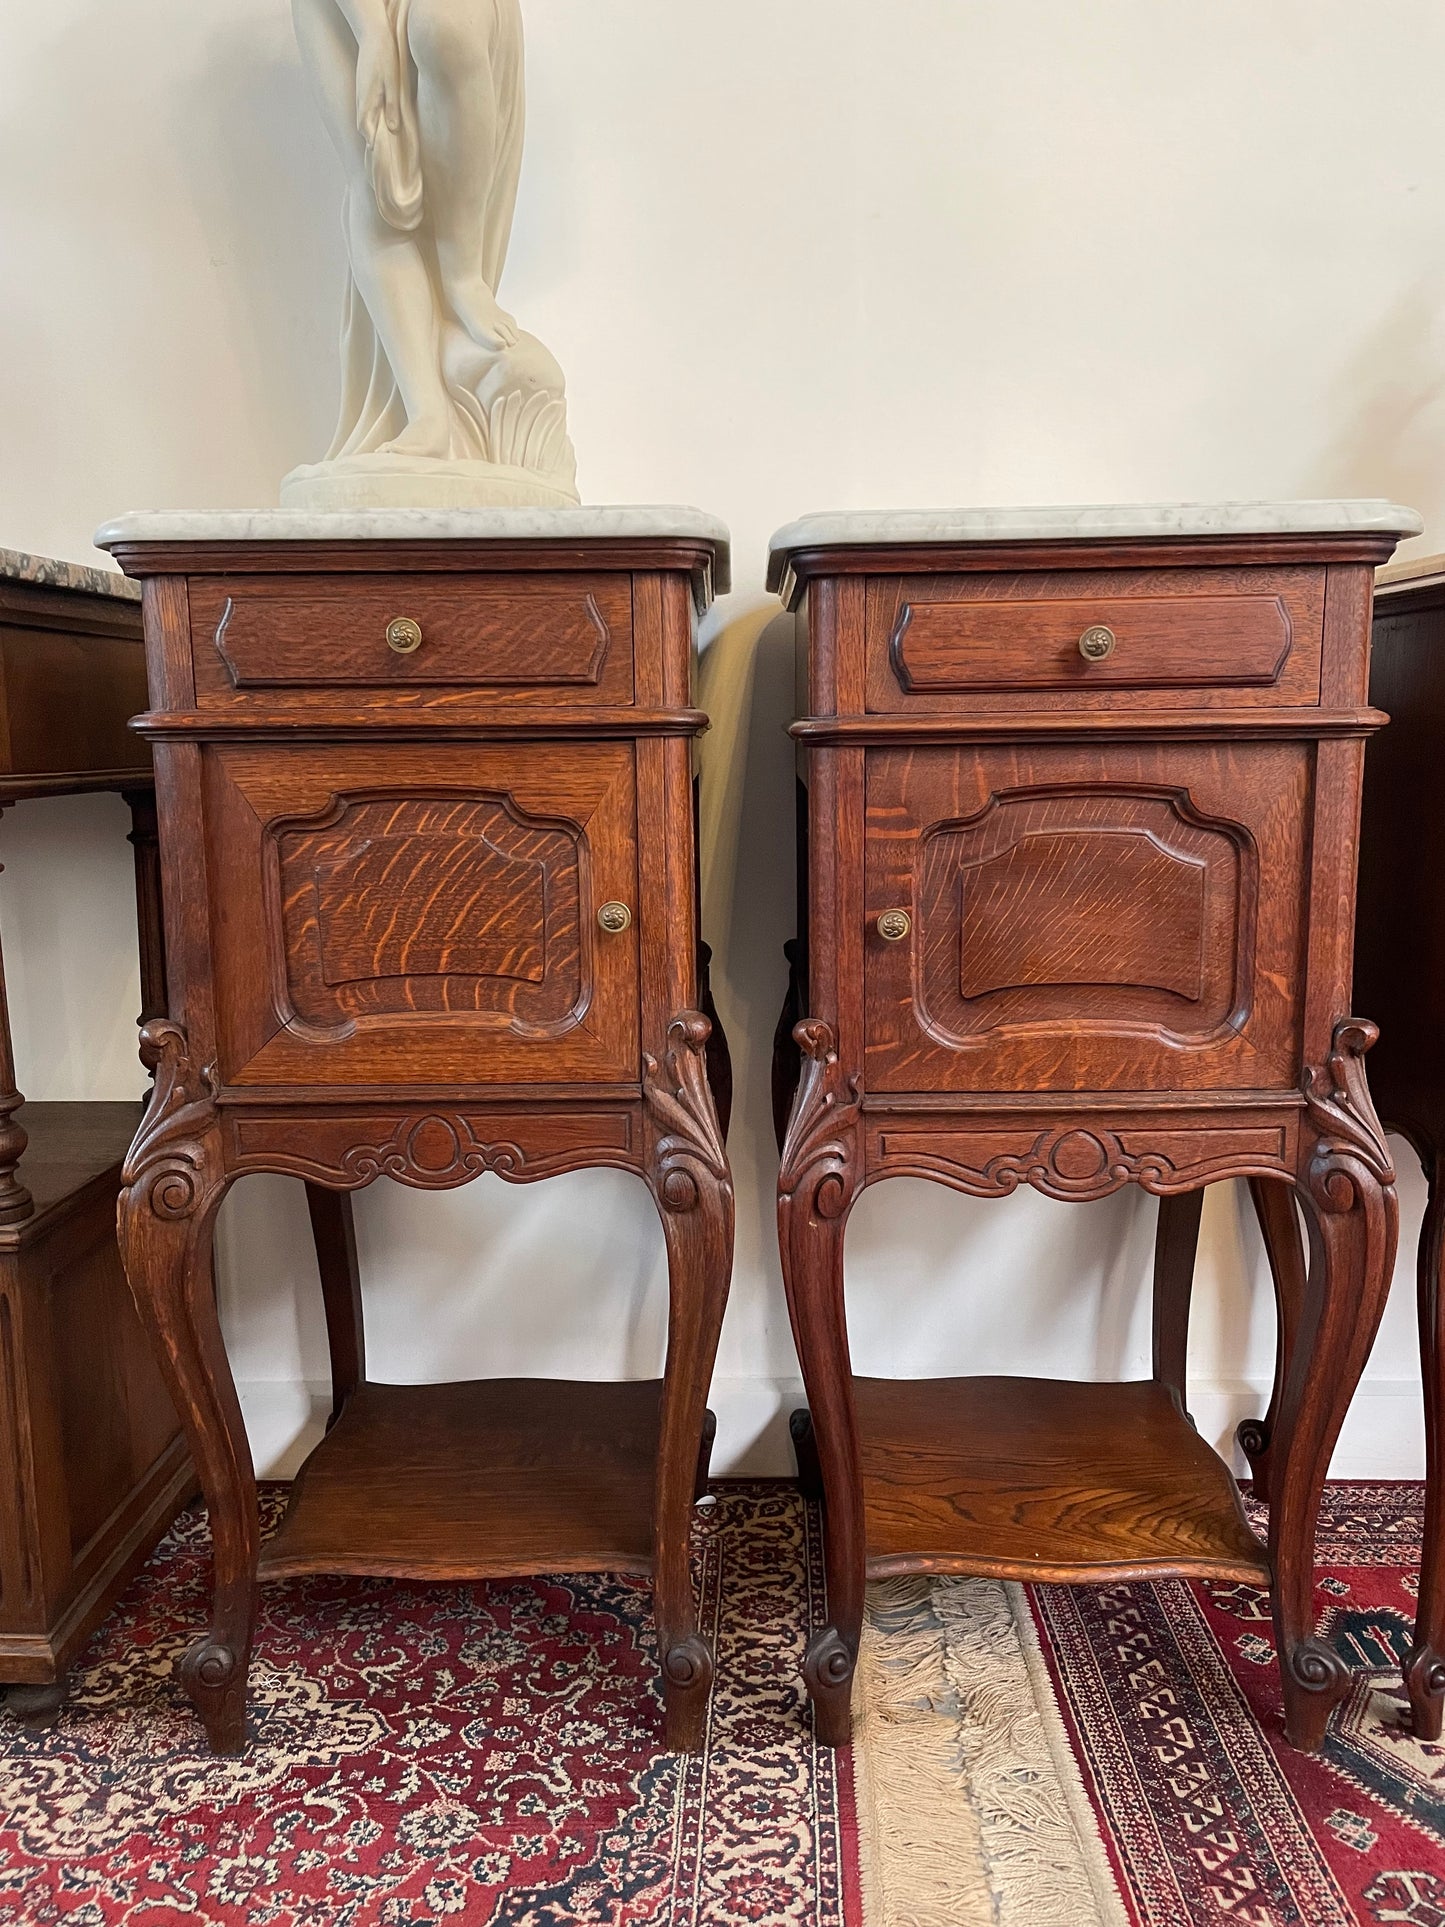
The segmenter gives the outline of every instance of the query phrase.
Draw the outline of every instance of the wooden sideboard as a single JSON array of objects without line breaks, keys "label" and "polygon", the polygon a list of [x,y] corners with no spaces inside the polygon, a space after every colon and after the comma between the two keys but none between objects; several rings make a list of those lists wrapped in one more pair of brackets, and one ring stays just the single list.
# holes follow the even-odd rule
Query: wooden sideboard
[{"label": "wooden sideboard", "polygon": [[[69,1664],[195,1484],[179,1421],[134,1312],[116,1244],[115,1213],[124,1155],[140,1118],[140,1070],[136,1102],[24,1102],[17,1091],[9,1024],[0,974],[0,1677],[11,1712],[30,1723],[48,1723],[62,1706]],[[35,799],[118,791],[130,805],[137,891],[143,1021],[164,1011],[165,992],[152,775],[148,748],[125,727],[146,695],[139,595],[114,574],[0,550],[0,809]]]},{"label": "wooden sideboard", "polygon": [[[669,1744],[699,1746],[714,1663],[698,1625],[689,1562],[691,1509],[706,1466],[706,1397],[732,1265],[733,1206],[723,1130],[707,1075],[711,1036],[698,946],[692,742],[707,720],[692,707],[695,622],[727,560],[725,532],[693,511],[496,511],[453,516],[129,518],[101,538],[144,585],[151,709],[140,727],[154,747],[170,965],[169,1017],[145,1032],[157,1090],[127,1161],[120,1222],[126,1263],[184,1417],[209,1504],[215,1546],[212,1624],[186,1658],[182,1676],[217,1752],[243,1748],[257,1582],[324,1572],[457,1580],[604,1569],[652,1575]],[[450,1189],[488,1172],[523,1183],[591,1165],[618,1168],[648,1184],[662,1216],[672,1287],[664,1379],[622,1386],[513,1381],[405,1388],[368,1379],[356,1278],[327,1298],[337,1405],[330,1434],[302,1469],[279,1535],[260,1545],[253,1473],[211,1292],[211,1230],[228,1185],[250,1171],[290,1172],[335,1195],[390,1177],[420,1190]]]},{"label": "wooden sideboard", "polygon": [[[1289,1738],[1314,1750],[1349,1678],[1342,1656],[1313,1636],[1314,1523],[1331,1450],[1384,1307],[1397,1235],[1394,1174],[1365,1080],[1373,1027],[1349,1014],[1357,831],[1364,741],[1385,720],[1367,704],[1371,575],[1418,519],[1386,504],[1303,504],[1283,507],[816,517],[775,538],[771,578],[799,623],[807,915],[792,994],[799,1059],[779,1062],[779,1096],[801,1068],[778,1180],[782,1260],[812,1418],[795,1433],[825,1492],[830,1618],[804,1668],[824,1740],[845,1741],[867,1578],[923,1570],[1057,1581],[1214,1576],[1271,1585]],[[1229,1468],[1194,1431],[1184,1411],[1181,1293],[1160,1292],[1153,1379],[1119,1386],[989,1377],[898,1383],[853,1375],[844,1306],[843,1243],[850,1208],[865,1185],[906,1174],[989,1198],[1029,1185],[1054,1199],[1091,1201],[1135,1182],[1163,1199],[1162,1265],[1175,1264],[1205,1184],[1236,1175],[1305,1205],[1318,1245],[1276,1423],[1268,1544],[1250,1530]]]}]

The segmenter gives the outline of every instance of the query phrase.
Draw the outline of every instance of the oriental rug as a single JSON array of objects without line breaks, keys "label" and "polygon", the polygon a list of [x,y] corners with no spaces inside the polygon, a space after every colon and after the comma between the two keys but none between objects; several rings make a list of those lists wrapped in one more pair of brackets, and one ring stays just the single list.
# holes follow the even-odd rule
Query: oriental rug
[{"label": "oriental rug", "polygon": [[1285,1743],[1268,1599],[1251,1585],[1123,1584],[1091,1588],[1022,1587],[959,1579],[898,1581],[873,1589],[859,1685],[861,1732],[855,1771],[866,1927],[1357,1927],[1445,1927],[1445,1747],[1414,1739],[1398,1672],[1412,1631],[1424,1503],[1419,1485],[1354,1485],[1329,1488],[1320,1532],[1317,1606],[1323,1635],[1358,1669],[1355,1692],[1334,1718],[1321,1756],[1303,1757]]},{"label": "oriental rug", "polygon": [[[53,1730],[34,1734],[0,1718],[0,1924],[29,1927],[454,1927],[753,1927],[857,1927],[850,1764],[814,1747],[798,1676],[803,1649],[823,1610],[818,1519],[785,1484],[728,1485],[698,1518],[697,1578],[720,1669],[705,1752],[686,1761],[657,1752],[661,1713],[647,1584],[623,1577],[560,1578],[481,1586],[420,1586],[343,1578],[265,1587],[252,1681],[253,1747],[237,1762],[209,1758],[176,1679],[176,1663],[204,1619],[209,1540],[201,1510],[183,1516],[72,1675],[72,1702]],[[264,1503],[274,1524],[284,1495],[270,1490]]]}]

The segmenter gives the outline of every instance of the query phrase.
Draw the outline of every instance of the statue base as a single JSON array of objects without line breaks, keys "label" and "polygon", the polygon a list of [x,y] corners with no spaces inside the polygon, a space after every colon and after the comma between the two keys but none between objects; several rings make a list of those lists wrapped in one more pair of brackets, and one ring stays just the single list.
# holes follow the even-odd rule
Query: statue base
[{"label": "statue base", "polygon": [[297,467],[281,484],[280,505],[284,510],[315,513],[414,508],[445,510],[496,507],[574,507],[581,502],[575,483],[569,477],[479,461],[443,461],[427,457],[376,453]]}]

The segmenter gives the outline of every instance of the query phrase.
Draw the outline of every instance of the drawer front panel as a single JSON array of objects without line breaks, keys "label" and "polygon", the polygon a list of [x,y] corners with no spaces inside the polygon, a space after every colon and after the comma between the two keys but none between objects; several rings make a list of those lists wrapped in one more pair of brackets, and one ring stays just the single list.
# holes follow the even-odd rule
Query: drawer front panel
[{"label": "drawer front panel", "polygon": [[609,900],[637,909],[634,756],[630,745],[213,749],[206,752],[208,851],[218,1004],[223,1016],[221,1077],[229,1085],[427,1085],[587,1080],[635,1081],[639,1075],[637,929],[604,933],[597,912]]},{"label": "drawer front panel", "polygon": [[317,692],[336,688],[351,701],[396,703],[398,691],[411,692],[424,707],[476,700],[618,705],[635,700],[630,576],[419,575],[206,580],[192,585],[192,627],[198,702],[202,707],[259,701],[265,708],[317,702]]},{"label": "drawer front panel", "polygon": [[1187,701],[1316,703],[1319,699],[1323,619],[1323,571],[1322,570],[1182,570],[914,578],[873,584],[869,604],[869,708],[886,714],[921,705],[936,708],[1003,706],[1025,695],[1032,702],[1116,705],[1122,693],[1159,706]]},{"label": "drawer front panel", "polygon": [[[1182,745],[878,751],[868,758],[865,975],[868,1031],[867,1087],[880,1091],[948,1091],[1293,1089],[1299,1078],[1300,968],[1313,750],[1299,744]],[[902,909],[911,921],[905,941],[885,942],[878,920]]]}]

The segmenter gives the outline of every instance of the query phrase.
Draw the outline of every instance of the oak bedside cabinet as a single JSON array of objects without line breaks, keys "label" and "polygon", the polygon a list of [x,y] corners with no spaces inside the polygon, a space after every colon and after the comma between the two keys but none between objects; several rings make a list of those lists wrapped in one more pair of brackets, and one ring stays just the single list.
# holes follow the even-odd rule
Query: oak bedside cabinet
[{"label": "oak bedside cabinet", "polygon": [[[1372,572],[1419,519],[1385,503],[820,516],[775,538],[770,581],[800,618],[806,907],[794,994],[801,1069],[778,1182],[782,1260],[812,1419],[797,1434],[822,1475],[831,1620],[805,1662],[821,1738],[845,1742],[867,1578],[922,1570],[1065,1582],[1212,1576],[1271,1585],[1290,1739],[1313,1750],[1349,1678],[1339,1656],[1313,1637],[1313,1542],[1322,1481],[1387,1293],[1396,1239],[1395,1177],[1364,1078],[1373,1027],[1349,1014],[1356,849],[1364,739],[1386,720],[1366,704]],[[1184,1416],[1182,1331],[1158,1330],[1153,1380],[1116,1386],[988,1377],[901,1383],[853,1376],[844,1308],[842,1241],[850,1208],[865,1185],[899,1175],[933,1178],[975,1197],[1001,1197],[1026,1184],[1057,1200],[1096,1200],[1130,1183],[1175,1200],[1227,1176],[1299,1193],[1317,1249],[1278,1419],[1268,1545],[1249,1529],[1231,1473]]]},{"label": "oak bedside cabinet", "polygon": [[[1440,884],[1445,875],[1445,556],[1387,566],[1376,579],[1370,700],[1391,717],[1390,727],[1372,741],[1366,754],[1355,955],[1355,1005],[1379,1024],[1381,1038],[1370,1060],[1371,1087],[1384,1125],[1407,1139],[1424,1168],[1429,1200],[1417,1251],[1419,1319],[1427,1446],[1427,1501],[1415,1641],[1404,1671],[1414,1730],[1419,1739],[1439,1740],[1445,1715],[1445,1300],[1445,913]],[[1296,1213],[1255,1187],[1255,1198],[1281,1313],[1274,1396],[1265,1419],[1241,1424],[1238,1437],[1261,1489],[1271,1494],[1278,1471],[1274,1435],[1306,1299],[1305,1259]],[[1160,1271],[1177,1319],[1186,1314],[1195,1245],[1187,1226],[1174,1278]]]},{"label": "oak bedside cabinet", "polygon": [[[652,1575],[669,1744],[700,1745],[714,1660],[697,1627],[688,1530],[705,1453],[706,1397],[730,1275],[734,1209],[723,1132],[709,1083],[697,928],[692,749],[706,719],[691,706],[695,622],[729,565],[725,530],[692,510],[529,510],[324,516],[130,516],[98,537],[144,585],[151,709],[138,726],[154,750],[170,967],[169,1016],[144,1032],[158,1085],[126,1163],[120,1227],[129,1276],[184,1418],[210,1510],[215,1552],[211,1626],[185,1659],[183,1677],[216,1752],[242,1749],[257,1583],[325,1572],[454,1580],[603,1569]],[[523,1380],[396,1388],[367,1378],[359,1290],[326,1295],[337,1405],[328,1436],[301,1470],[279,1534],[260,1545],[253,1469],[211,1291],[212,1226],[228,1185],[248,1172],[294,1173],[324,1192],[349,1193],[385,1176],[426,1191],[456,1187],[487,1172],[527,1183],[586,1166],[611,1166],[642,1178],[658,1203],[670,1263],[670,1322],[664,1379],[616,1386]]]}]

